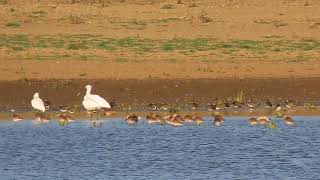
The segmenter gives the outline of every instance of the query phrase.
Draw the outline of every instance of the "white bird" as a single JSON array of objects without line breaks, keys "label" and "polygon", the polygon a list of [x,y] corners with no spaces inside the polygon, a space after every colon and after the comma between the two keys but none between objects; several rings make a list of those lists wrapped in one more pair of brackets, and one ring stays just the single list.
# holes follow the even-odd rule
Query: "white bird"
[{"label": "white bird", "polygon": [[44,103],[40,97],[39,99],[39,93],[36,92],[34,95],[32,101],[31,99],[31,104],[34,109],[39,110],[43,112],[45,112],[46,109]]},{"label": "white bird", "polygon": [[102,109],[100,108],[107,108],[107,109],[111,108],[110,104],[103,98],[98,95],[95,95],[91,94],[92,85],[88,85],[84,87],[87,89],[86,94],[82,103],[86,110],[90,111]]}]

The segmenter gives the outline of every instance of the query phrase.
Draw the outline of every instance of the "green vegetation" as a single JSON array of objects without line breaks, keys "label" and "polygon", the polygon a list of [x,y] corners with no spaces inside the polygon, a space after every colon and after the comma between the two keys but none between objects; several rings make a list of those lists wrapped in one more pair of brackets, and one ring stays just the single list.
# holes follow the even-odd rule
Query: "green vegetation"
[{"label": "green vegetation", "polygon": [[20,24],[17,22],[9,22],[5,25],[8,27],[11,27],[16,28],[20,27]]},{"label": "green vegetation", "polygon": [[[22,51],[34,48],[50,48],[65,49],[70,51],[87,50],[123,51],[135,52],[136,54],[163,52],[170,52],[172,51],[183,54],[187,54],[202,51],[210,51],[210,54],[215,54],[216,51],[225,55],[236,55],[237,52],[244,50],[253,54],[258,55],[269,53],[279,53],[294,52],[299,55],[295,57],[295,61],[303,61],[311,59],[312,56],[308,56],[305,52],[320,50],[320,40],[312,39],[288,40],[284,38],[276,36],[269,36],[262,40],[240,40],[232,39],[223,41],[215,39],[195,38],[197,39],[184,39],[178,38],[166,40],[159,40],[135,38],[127,38],[119,39],[107,38],[102,36],[85,34],[79,35],[41,35],[37,36],[21,35],[6,35],[2,34],[0,37],[0,48],[7,48],[13,51]],[[86,58],[80,58],[84,60]]]},{"label": "green vegetation", "polygon": [[161,7],[163,9],[174,9],[174,6],[170,4],[166,4]]}]

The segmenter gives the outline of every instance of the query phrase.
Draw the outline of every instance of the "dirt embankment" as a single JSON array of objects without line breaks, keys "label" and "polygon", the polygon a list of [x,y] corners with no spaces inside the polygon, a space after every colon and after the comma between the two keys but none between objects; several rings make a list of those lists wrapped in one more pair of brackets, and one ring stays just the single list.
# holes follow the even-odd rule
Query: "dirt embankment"
[{"label": "dirt embankment", "polygon": [[220,79],[216,80],[208,79],[194,79],[166,80],[162,79],[128,80],[59,80],[37,81],[14,81],[0,82],[0,90],[3,94],[0,98],[0,107],[11,108],[30,108],[30,101],[35,92],[39,92],[42,99],[48,99],[56,106],[61,104],[66,105],[81,105],[85,91],[84,86],[89,83],[93,85],[93,93],[98,94],[110,101],[114,98],[120,107],[129,107],[145,109],[148,103],[160,103],[164,102],[184,108],[188,108],[188,104],[194,100],[199,103],[201,108],[205,108],[207,103],[211,102],[215,97],[221,100],[225,100],[229,98],[234,98],[241,92],[246,100],[250,99],[257,103],[263,103],[267,98],[272,100],[275,103],[281,103],[283,106],[286,99],[294,99],[298,104],[303,106],[305,102],[311,103],[314,105],[319,105],[320,91],[320,78],[300,78],[296,79],[246,79],[240,80]]}]

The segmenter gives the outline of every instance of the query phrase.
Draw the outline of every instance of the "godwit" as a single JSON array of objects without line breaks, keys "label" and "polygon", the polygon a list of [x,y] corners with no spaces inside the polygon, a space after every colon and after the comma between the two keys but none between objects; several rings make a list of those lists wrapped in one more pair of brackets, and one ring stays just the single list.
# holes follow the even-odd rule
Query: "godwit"
[{"label": "godwit", "polygon": [[202,125],[204,121],[202,117],[198,116],[193,117],[194,120],[197,125]]},{"label": "godwit", "polygon": [[45,115],[40,113],[36,113],[35,120],[41,123],[45,123],[49,122],[50,118]]},{"label": "godwit", "polygon": [[139,117],[137,115],[133,114],[132,115],[128,115],[125,119],[129,125],[136,125],[138,122]]},{"label": "godwit", "polygon": [[179,127],[183,125],[183,118],[179,115],[175,115],[171,117],[170,120],[171,121],[168,121],[169,124],[175,127]]},{"label": "godwit", "polygon": [[221,126],[224,121],[224,119],[221,115],[217,114],[214,116],[214,125],[217,127]]},{"label": "godwit", "polygon": [[293,119],[289,116],[285,115],[283,119],[283,122],[284,120],[285,124],[290,125],[294,125],[295,123]]},{"label": "godwit", "polygon": [[15,113],[15,110],[13,109],[11,110],[12,114],[12,120],[15,122],[22,121],[23,119],[19,114]]},{"label": "godwit", "polygon": [[268,117],[264,116],[260,117],[258,117],[258,123],[262,125],[267,125],[270,121],[270,119]]},{"label": "godwit", "polygon": [[183,118],[184,122],[189,123],[193,123],[194,121],[193,117],[189,114],[186,114]]},{"label": "godwit", "polygon": [[251,126],[259,124],[258,120],[256,118],[252,117],[248,119],[248,124]]},{"label": "godwit", "polygon": [[146,115],[146,122],[149,124],[159,123],[159,120],[153,116],[151,115]]}]

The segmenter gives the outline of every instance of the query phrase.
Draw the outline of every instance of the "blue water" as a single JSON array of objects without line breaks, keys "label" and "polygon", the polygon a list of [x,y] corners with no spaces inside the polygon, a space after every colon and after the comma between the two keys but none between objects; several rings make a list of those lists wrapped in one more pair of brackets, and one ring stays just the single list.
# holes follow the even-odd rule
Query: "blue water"
[{"label": "blue water", "polygon": [[104,121],[101,127],[96,128],[86,121],[77,121],[61,128],[58,123],[53,121],[44,125],[35,124],[31,121],[25,121],[17,123],[9,121],[0,122],[0,179],[22,179],[26,180],[65,179],[165,179],[297,179],[320,179],[320,117],[295,117],[297,125],[291,127],[284,125],[281,121],[277,122],[277,129],[270,129],[261,126],[253,127],[248,126],[245,117],[236,117],[228,118],[221,128],[214,128],[209,120],[202,126],[187,125],[177,128],[165,125],[149,125],[142,121],[136,126],[129,126],[122,120],[116,119]]}]

